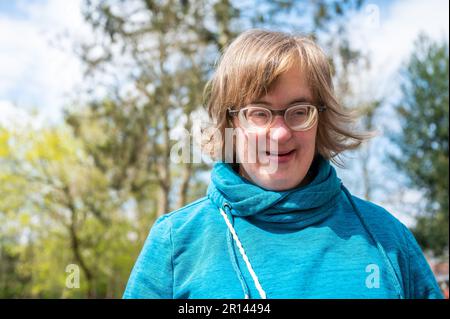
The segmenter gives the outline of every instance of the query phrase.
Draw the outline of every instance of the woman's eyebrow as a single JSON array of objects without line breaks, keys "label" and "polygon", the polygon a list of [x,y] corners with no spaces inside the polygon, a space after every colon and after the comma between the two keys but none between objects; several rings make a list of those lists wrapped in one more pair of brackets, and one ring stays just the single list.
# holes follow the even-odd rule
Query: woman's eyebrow
[{"label": "woman's eyebrow", "polygon": [[[291,105],[297,103],[304,103],[306,102],[310,103],[311,101],[312,100],[306,97],[298,97],[287,103],[287,105]],[[253,104],[264,104],[269,106],[273,105],[270,103],[262,100],[258,100],[252,103]]]}]

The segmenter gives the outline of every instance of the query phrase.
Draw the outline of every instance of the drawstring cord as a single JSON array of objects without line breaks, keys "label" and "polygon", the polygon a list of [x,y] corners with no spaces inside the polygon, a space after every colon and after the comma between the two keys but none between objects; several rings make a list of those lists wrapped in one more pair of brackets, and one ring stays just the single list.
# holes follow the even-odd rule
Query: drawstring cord
[{"label": "drawstring cord", "polygon": [[402,292],[401,285],[396,274],[391,262],[384,249],[376,237],[371,231],[362,214],[359,210],[351,197],[350,193],[345,186],[341,182],[341,188],[344,192],[349,200],[353,209],[360,220],[367,233],[368,233],[374,243],[375,243],[378,250],[381,253],[382,257],[387,265],[388,271],[392,278],[394,278],[393,282],[397,293],[400,299],[405,299]]},{"label": "drawstring cord", "polygon": [[[244,297],[245,299],[249,299],[249,290],[247,285],[238,265],[236,253],[233,247],[233,243],[232,234],[229,230],[227,233],[227,242],[229,257],[231,261],[234,270],[240,282],[242,289],[244,293]],[[233,223],[233,218],[231,215],[231,223]]]},{"label": "drawstring cord", "polygon": [[[266,299],[266,294],[262,287],[256,274],[254,271],[252,266],[238,237],[227,215],[221,207],[220,212],[225,221],[226,224],[229,230],[229,234],[231,234],[235,242],[252,278],[256,288],[258,291],[261,299]],[[233,260],[233,267],[237,273],[245,294],[245,299],[249,299],[248,289],[237,264],[235,264],[235,260]],[[222,206],[231,210],[231,206],[227,203]],[[227,236],[230,240],[229,243],[231,243],[231,236]],[[235,251],[232,248],[231,251]],[[233,259],[236,257],[235,254]]]},{"label": "drawstring cord", "polygon": [[233,241],[232,236],[230,232],[228,232],[227,236],[227,240],[228,250],[230,257],[231,262],[232,260],[232,265],[235,272],[240,282],[242,289],[244,293],[244,297],[245,299],[249,299],[250,293],[247,285],[240,270],[239,266],[237,262],[237,258],[235,250],[233,248]]}]

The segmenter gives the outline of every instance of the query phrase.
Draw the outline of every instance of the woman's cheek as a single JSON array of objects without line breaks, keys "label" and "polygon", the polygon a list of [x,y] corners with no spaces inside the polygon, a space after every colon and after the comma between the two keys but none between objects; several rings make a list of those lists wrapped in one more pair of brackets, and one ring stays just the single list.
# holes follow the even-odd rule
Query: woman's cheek
[{"label": "woman's cheek", "polygon": [[238,150],[241,155],[241,159],[246,163],[258,163],[258,154],[261,152],[265,152],[266,148],[266,139],[265,134],[256,133],[252,132],[248,132],[241,129],[238,129],[237,135],[240,139],[237,144]]}]

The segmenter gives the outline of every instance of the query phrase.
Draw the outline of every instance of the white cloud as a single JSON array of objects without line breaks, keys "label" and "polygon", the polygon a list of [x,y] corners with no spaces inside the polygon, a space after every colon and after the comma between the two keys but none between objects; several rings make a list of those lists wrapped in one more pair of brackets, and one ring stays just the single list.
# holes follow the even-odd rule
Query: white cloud
[{"label": "white cloud", "polygon": [[448,39],[449,33],[449,2],[444,0],[432,0],[428,1],[416,0],[407,1],[403,0],[396,0],[383,10],[375,4],[368,3],[366,7],[350,21],[352,44],[357,48],[369,54],[372,68],[369,74],[364,74],[364,80],[354,83],[362,85],[359,89],[367,94],[373,94],[377,96],[396,95],[399,82],[399,69],[408,58],[412,51],[414,42],[420,32],[424,32],[436,40]]},{"label": "white cloud", "polygon": [[[369,56],[371,70],[356,70],[352,80],[352,88],[357,95],[358,101],[370,100],[374,98],[382,98],[385,102],[377,121],[376,126],[382,133],[381,137],[372,141],[373,156],[371,160],[373,165],[370,165],[371,175],[374,182],[381,183],[373,195],[375,203],[379,203],[408,226],[413,226],[415,217],[423,207],[419,204],[425,201],[424,195],[419,191],[411,189],[406,189],[398,172],[393,171],[389,164],[383,161],[384,154],[392,147],[383,135],[387,132],[398,131],[400,127],[392,107],[399,97],[401,79],[399,70],[406,63],[413,49],[414,42],[422,31],[437,41],[448,40],[449,32],[449,2],[442,0],[432,0],[428,1],[414,0],[409,1],[397,0],[389,3],[385,8],[369,2],[363,10],[349,21],[351,44]],[[348,179],[349,183],[355,178],[351,176],[356,172],[359,161],[350,159],[345,162],[353,169],[348,173],[342,172],[343,180]],[[353,191],[358,192],[358,187],[354,187]]]},{"label": "white cloud", "polygon": [[[44,2],[36,2],[18,1],[16,8],[21,12],[20,16],[10,15],[0,12],[0,41],[2,45],[0,51],[0,100],[7,100],[14,104],[27,109],[34,108],[45,115],[51,122],[60,119],[62,106],[67,102],[67,96],[82,79],[82,72],[81,65],[77,57],[71,51],[71,41],[80,39],[88,34],[87,27],[80,13],[80,0],[70,1],[48,0]],[[57,41],[59,46],[54,46]]]},{"label": "white cloud", "polygon": [[20,131],[24,129],[29,129],[38,130],[44,126],[44,119],[38,115],[34,116],[25,110],[14,105],[9,101],[0,100],[0,126],[12,131],[16,130]]}]

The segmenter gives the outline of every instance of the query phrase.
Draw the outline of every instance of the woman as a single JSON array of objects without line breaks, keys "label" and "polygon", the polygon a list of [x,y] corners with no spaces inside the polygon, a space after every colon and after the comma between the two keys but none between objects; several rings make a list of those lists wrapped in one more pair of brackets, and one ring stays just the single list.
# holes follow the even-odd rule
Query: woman
[{"label": "woman", "polygon": [[[349,127],[354,119],[339,104],[333,94],[331,74],[328,60],[319,47],[309,39],[283,33],[260,30],[250,30],[240,35],[225,51],[214,76],[207,87],[208,111],[219,133],[211,140],[217,161],[213,168],[207,196],[156,220],[133,269],[123,297],[128,298],[441,298],[440,291],[432,273],[416,241],[408,229],[383,208],[351,195],[336,174],[329,162],[345,150],[357,148],[368,135],[351,131]],[[226,134],[233,128],[230,140]]]}]

